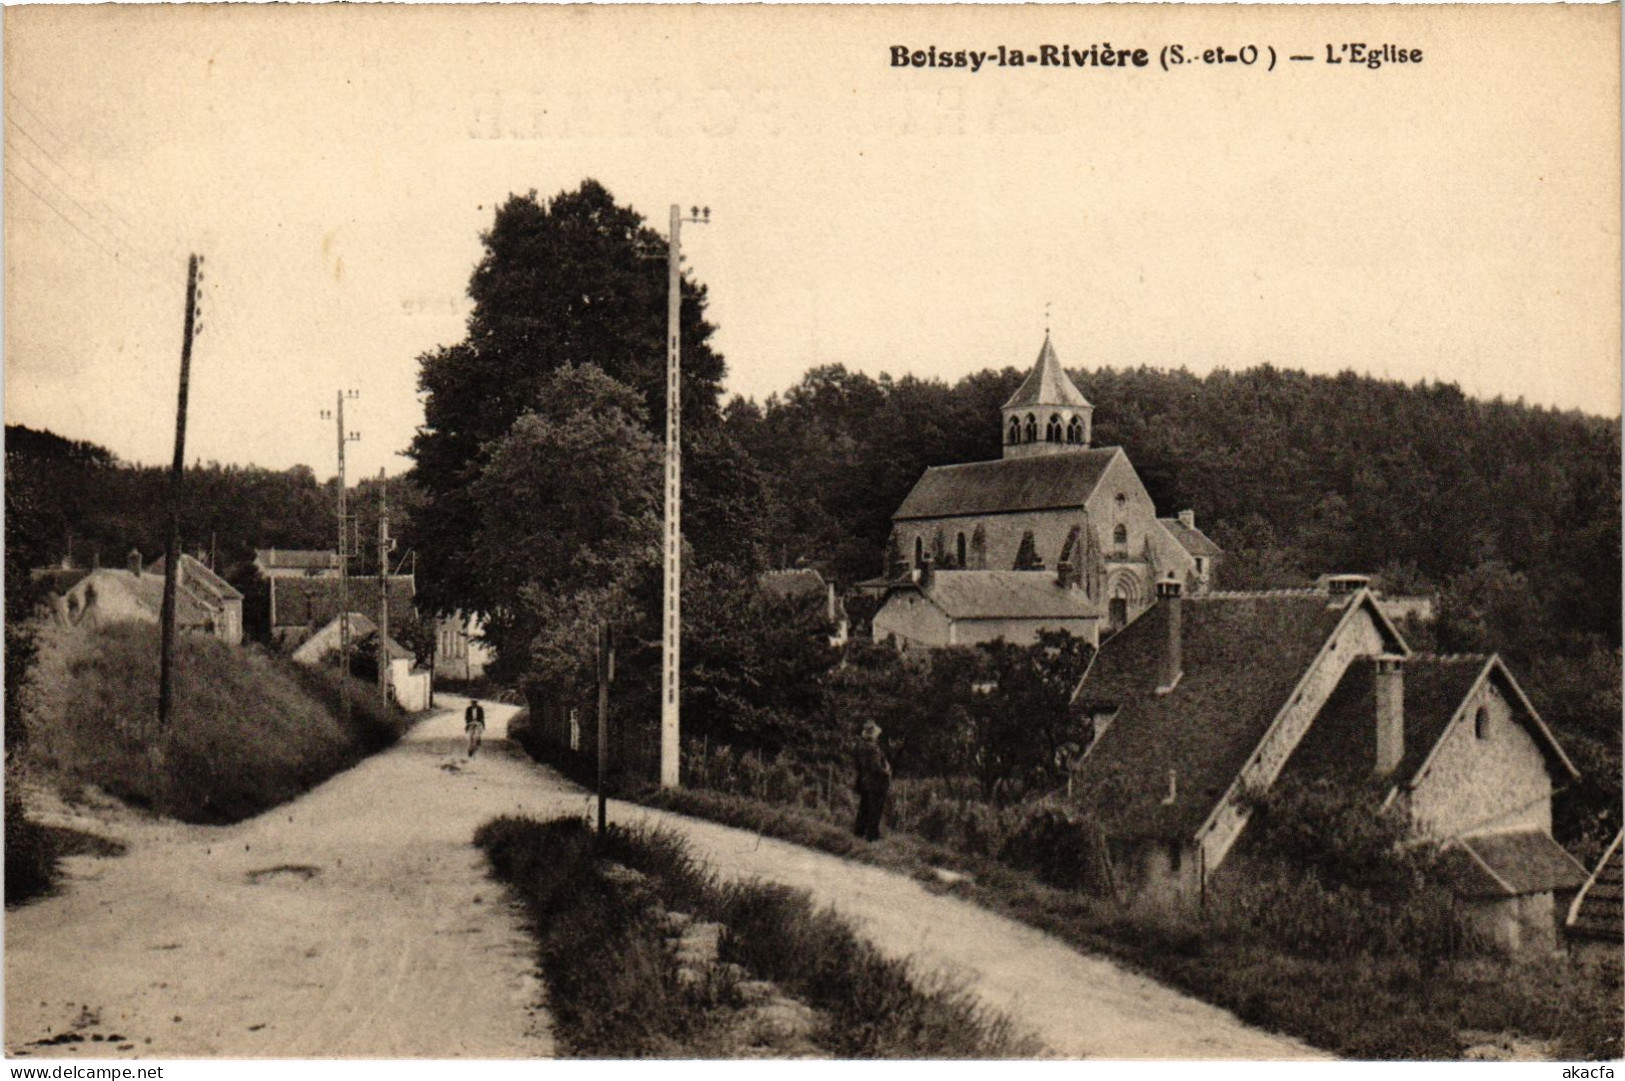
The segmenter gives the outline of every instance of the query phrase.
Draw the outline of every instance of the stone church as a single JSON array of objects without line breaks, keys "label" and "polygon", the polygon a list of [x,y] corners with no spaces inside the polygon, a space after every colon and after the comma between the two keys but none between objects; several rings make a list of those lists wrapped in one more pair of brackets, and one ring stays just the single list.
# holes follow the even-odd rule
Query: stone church
[{"label": "stone church", "polygon": [[1192,511],[1161,519],[1123,448],[1092,445],[1093,407],[1065,373],[1047,333],[1034,368],[1001,410],[1002,459],[928,468],[893,516],[887,573],[891,580],[873,626],[877,641],[892,637],[904,648],[970,644],[997,639],[1030,644],[1042,629],[1064,629],[1098,644],[1102,634],[1124,627],[1154,602],[1157,581],[1179,581],[1188,595],[1201,595],[1212,580],[1222,551],[1197,528]]}]

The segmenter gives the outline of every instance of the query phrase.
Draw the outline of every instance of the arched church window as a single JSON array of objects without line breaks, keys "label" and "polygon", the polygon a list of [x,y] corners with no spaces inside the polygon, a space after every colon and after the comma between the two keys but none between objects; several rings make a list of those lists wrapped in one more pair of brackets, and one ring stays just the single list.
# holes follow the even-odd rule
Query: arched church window
[{"label": "arched church window", "polygon": [[1024,441],[1028,443],[1032,443],[1037,441],[1037,428],[1036,417],[1032,414],[1028,414],[1025,419],[1024,432]]},{"label": "arched church window", "polygon": [[1118,524],[1114,529],[1113,534],[1113,541],[1115,545],[1122,546],[1126,546],[1128,542],[1128,532],[1126,526],[1122,524]]},{"label": "arched church window", "polygon": [[1046,429],[1046,442],[1057,443],[1062,440],[1062,423],[1059,414],[1053,414],[1049,420]]},{"label": "arched church window", "polygon": [[1012,416],[1009,423],[1009,428],[1007,442],[1012,445],[1019,444],[1020,440],[1020,421],[1018,417]]},{"label": "arched church window", "polygon": [[1068,424],[1066,442],[1069,444],[1082,444],[1083,440],[1081,418],[1077,416],[1073,416]]},{"label": "arched church window", "polygon": [[914,546],[914,562],[917,567],[923,565],[924,548],[923,545],[923,537],[916,535]]},{"label": "arched church window", "polygon": [[1489,739],[1490,718],[1488,708],[1480,706],[1475,715],[1475,737],[1479,739]]},{"label": "arched church window", "polygon": [[967,564],[967,540],[964,532],[959,532],[957,536],[956,552],[957,560],[956,566],[961,569],[965,569]]}]

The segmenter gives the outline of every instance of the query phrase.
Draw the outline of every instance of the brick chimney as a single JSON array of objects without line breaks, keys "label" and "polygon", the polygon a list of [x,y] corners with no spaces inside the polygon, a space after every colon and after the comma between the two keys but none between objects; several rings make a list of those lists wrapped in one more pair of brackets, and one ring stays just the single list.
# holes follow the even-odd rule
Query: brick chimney
[{"label": "brick chimney", "polygon": [[1171,579],[1157,582],[1158,603],[1166,609],[1167,633],[1161,658],[1157,694],[1164,694],[1173,690],[1182,676],[1182,583]]},{"label": "brick chimney", "polygon": [[1374,677],[1376,738],[1375,775],[1387,776],[1397,768],[1404,754],[1403,658],[1396,655],[1382,655],[1374,660]]},{"label": "brick chimney", "polygon": [[1177,516],[1180,523],[1185,527],[1193,530],[1196,528],[1195,523],[1194,511],[1187,509],[1179,512]]},{"label": "brick chimney", "polygon": [[127,560],[128,570],[137,578],[141,577],[142,573],[142,564],[143,558],[141,552],[137,549],[133,549],[128,553]]}]

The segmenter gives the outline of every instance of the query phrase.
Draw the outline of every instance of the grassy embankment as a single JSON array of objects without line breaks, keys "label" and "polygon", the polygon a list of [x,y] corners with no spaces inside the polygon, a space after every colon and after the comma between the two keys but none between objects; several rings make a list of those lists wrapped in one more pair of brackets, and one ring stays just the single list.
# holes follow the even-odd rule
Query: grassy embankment
[{"label": "grassy embankment", "polygon": [[[375,688],[353,681],[351,722],[340,721],[338,673],[302,668],[257,647],[233,648],[211,638],[183,634],[177,644],[172,718],[166,731],[157,732],[158,628],[142,624],[119,624],[51,641],[42,652],[34,679],[24,766],[68,788],[93,785],[135,806],[189,822],[218,824],[239,821],[286,801],[397,740],[410,722],[406,714],[378,703]],[[36,892],[48,885],[53,855],[52,833],[27,825],[12,787],[7,786],[7,899],[16,900],[25,884]]]},{"label": "grassy embankment", "polygon": [[816,910],[805,893],[767,884],[722,882],[692,857],[681,838],[661,831],[612,827],[600,837],[575,818],[549,821],[505,817],[482,826],[476,836],[498,877],[514,888],[532,914],[557,1031],[566,1054],[594,1058],[796,1055],[843,1058],[977,1058],[1030,1056],[1040,1048],[957,988],[922,978],[904,962],[884,958],[832,912]]},{"label": "grassy embankment", "polygon": [[[1342,1056],[1366,1059],[1455,1059],[1476,1039],[1467,1033],[1510,1034],[1555,1042],[1557,1055],[1573,1058],[1612,1058],[1621,1055],[1620,970],[1581,970],[1561,958],[1512,960],[1445,941],[1450,929],[1422,914],[1404,912],[1387,946],[1371,947],[1373,918],[1383,916],[1346,892],[1232,881],[1203,914],[1135,910],[1042,880],[1046,852],[1022,852],[1023,808],[996,807],[978,797],[974,786],[935,779],[902,779],[894,785],[885,838],[876,844],[861,843],[849,831],[855,803],[841,776],[785,761],[713,752],[684,761],[693,788],[622,792],[638,802],[749,830],[903,873],[1049,933],[1085,951],[1112,957],[1147,975],[1232,1011],[1247,1022],[1287,1034]],[[517,736],[537,758],[553,758],[519,723]],[[938,868],[969,876],[945,888]],[[1421,942],[1422,950],[1406,950],[1406,939]]]}]

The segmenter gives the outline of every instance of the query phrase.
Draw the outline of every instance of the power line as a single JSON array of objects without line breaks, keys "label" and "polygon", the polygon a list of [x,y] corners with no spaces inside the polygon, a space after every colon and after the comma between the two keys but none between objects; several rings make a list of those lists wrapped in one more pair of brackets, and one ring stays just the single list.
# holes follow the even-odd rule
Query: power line
[{"label": "power line", "polygon": [[7,163],[4,167],[4,172],[43,203],[54,213],[90,243],[105,254],[118,266],[134,276],[139,277],[134,269],[125,264],[116,254],[110,251],[58,208],[55,204],[17,174]]},{"label": "power line", "polygon": [[4,141],[12,153],[31,167],[53,188],[71,202],[89,219],[101,227],[109,239],[122,249],[127,249],[155,272],[158,268],[148,253],[127,236],[122,235],[88,208],[63,184],[57,180],[8,138]]},{"label": "power line", "polygon": [[[67,175],[94,192],[98,186],[77,170],[68,166],[58,158],[8,110],[5,118],[36,146]],[[71,145],[31,106],[13,90],[7,87],[6,94],[31,116],[58,146],[59,151]],[[114,216],[133,234],[154,234],[151,223],[144,220],[142,225],[133,224],[115,207],[104,199],[97,198],[95,202]],[[171,256],[178,254],[178,249],[172,249],[167,254]]]}]

